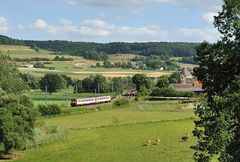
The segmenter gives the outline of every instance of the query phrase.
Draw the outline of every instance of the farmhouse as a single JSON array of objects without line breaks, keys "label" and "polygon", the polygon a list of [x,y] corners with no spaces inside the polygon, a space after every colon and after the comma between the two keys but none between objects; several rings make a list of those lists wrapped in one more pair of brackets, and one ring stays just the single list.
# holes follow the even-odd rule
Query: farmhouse
[{"label": "farmhouse", "polygon": [[35,66],[32,64],[25,64],[24,67],[29,68],[33,68]]},{"label": "farmhouse", "polygon": [[193,84],[194,80],[194,79],[193,75],[189,72],[190,71],[185,68],[180,68],[182,69],[179,69],[181,79],[181,83],[184,84]]},{"label": "farmhouse", "polygon": [[202,88],[202,83],[194,78],[192,74],[185,68],[181,68],[179,71],[180,73],[181,83],[179,84],[171,84],[170,86],[174,88],[177,91],[192,91],[198,93],[200,93],[204,91]]}]

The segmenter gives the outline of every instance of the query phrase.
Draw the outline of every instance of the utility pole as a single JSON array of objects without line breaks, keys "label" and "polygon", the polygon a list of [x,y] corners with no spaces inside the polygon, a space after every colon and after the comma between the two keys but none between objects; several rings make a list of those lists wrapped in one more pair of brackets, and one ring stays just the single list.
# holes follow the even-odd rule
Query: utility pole
[{"label": "utility pole", "polygon": [[94,92],[96,98],[96,91],[97,91],[95,87]]},{"label": "utility pole", "polygon": [[77,98],[78,91],[78,87],[76,82],[76,85],[75,92]]},{"label": "utility pole", "polygon": [[65,92],[65,94],[66,106],[67,108],[67,103],[68,99],[67,92]]},{"label": "utility pole", "polygon": [[45,105],[47,105],[47,98],[48,88],[46,83],[45,88]]},{"label": "utility pole", "polygon": [[113,80],[112,81],[112,94],[114,91]]},{"label": "utility pole", "polygon": [[100,92],[99,81],[97,86],[98,88],[98,95]]}]

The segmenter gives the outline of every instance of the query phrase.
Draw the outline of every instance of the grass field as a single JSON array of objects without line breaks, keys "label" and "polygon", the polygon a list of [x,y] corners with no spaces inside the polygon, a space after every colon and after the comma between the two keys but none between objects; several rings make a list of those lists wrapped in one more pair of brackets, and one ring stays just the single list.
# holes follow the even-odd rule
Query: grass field
[{"label": "grass field", "polygon": [[138,56],[134,54],[112,54],[114,55],[109,55],[109,61],[113,63],[118,62],[127,62],[131,59],[136,57],[134,56]]},{"label": "grass field", "polygon": [[[111,105],[100,105],[96,107],[82,108],[78,108],[64,109],[70,112],[70,115],[66,115],[55,117],[37,119],[43,121],[48,125],[57,125],[66,128],[69,134],[66,141],[56,142],[36,148],[30,148],[24,152],[24,156],[16,161],[22,162],[33,161],[37,162],[39,161],[50,162],[55,161],[66,162],[84,161],[82,162],[95,161],[105,162],[108,161],[129,161],[133,162],[146,161],[146,162],[159,161],[166,162],[177,161],[192,162],[192,158],[193,152],[190,148],[196,141],[191,135],[188,142],[181,142],[181,136],[192,131],[194,126],[193,121],[194,114],[192,109],[188,109],[181,111],[175,110],[178,105],[178,101],[144,101],[131,102],[129,106],[118,108]],[[155,139],[159,136],[161,140],[161,145],[155,145]],[[145,145],[148,138],[152,140],[152,145],[148,146]],[[86,113],[80,113],[85,109],[92,109],[95,111],[90,111]]]},{"label": "grass field", "polygon": [[[119,76],[123,77],[132,76],[138,73],[144,73],[150,77],[158,77],[158,76],[170,74],[172,72],[168,71],[138,70],[127,69],[115,68],[108,69],[104,68],[92,68],[91,65],[95,66],[98,61],[87,60],[82,57],[74,56],[68,56],[64,55],[64,57],[69,58],[69,57],[73,58],[73,61],[49,61],[53,64],[45,64],[46,68],[40,69],[42,68],[30,68],[20,67],[19,70],[23,73],[28,73],[34,76],[39,78],[48,73],[53,73],[69,75],[73,78],[78,79],[82,79],[87,77],[91,74],[94,75],[101,74],[107,77],[115,77]],[[0,54],[7,54],[14,58],[31,58],[36,57],[47,58],[51,60],[56,56],[50,51],[40,49],[39,52],[37,52],[29,48],[30,47],[22,46],[0,45],[0,49],[1,53]],[[132,54],[116,54],[114,55],[109,55],[109,59],[112,63],[117,62],[126,62],[132,58],[136,56]],[[22,66],[30,63],[22,62],[18,66]],[[49,68],[55,68],[54,70],[50,70]]]}]

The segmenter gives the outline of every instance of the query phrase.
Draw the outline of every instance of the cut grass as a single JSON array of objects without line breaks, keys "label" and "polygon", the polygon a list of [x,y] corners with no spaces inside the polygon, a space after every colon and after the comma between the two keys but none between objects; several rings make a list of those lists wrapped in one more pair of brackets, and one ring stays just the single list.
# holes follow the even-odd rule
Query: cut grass
[{"label": "cut grass", "polygon": [[[185,134],[193,129],[193,124],[192,120],[184,120],[182,121],[176,121],[134,125],[120,126],[114,126],[109,128],[77,130],[72,130],[67,141],[44,146],[34,149],[27,150],[23,158],[15,161],[24,162],[24,161],[47,162],[55,161],[62,162],[66,161],[70,162],[81,161],[85,162],[92,161],[106,162],[107,161],[114,161],[118,162],[123,161],[135,162],[148,161],[146,162],[160,161],[164,162],[171,161],[180,161],[189,162],[193,161],[192,158],[193,151],[189,147],[196,142],[191,136],[189,142],[181,142],[180,139],[183,134]],[[150,138],[153,143],[158,135],[161,139],[161,144],[157,145],[145,146],[146,139]]]},{"label": "cut grass", "polygon": [[[45,123],[51,125],[56,124],[66,128],[83,129],[83,128],[106,127],[113,125],[126,125],[130,124],[149,123],[164,121],[172,120],[176,120],[190,118],[194,118],[193,110],[189,109],[189,110],[180,111],[176,110],[178,105],[176,102],[172,104],[168,104],[167,101],[159,101],[152,104],[143,104],[146,102],[141,102],[137,103],[133,102],[126,108],[120,108],[116,109],[114,106],[108,105],[107,106],[109,110],[107,111],[101,111],[104,107],[102,109],[100,104],[97,109],[94,106],[93,108],[88,108],[96,111],[93,113],[80,114],[76,114],[68,116],[63,116],[56,118],[45,118]],[[82,109],[82,107],[71,108],[74,109]]]},{"label": "cut grass", "polygon": [[[192,109],[177,111],[178,101],[141,101],[137,102],[133,101],[128,106],[117,108],[109,104],[86,107],[67,108],[63,111],[69,111],[71,115],[60,116],[56,117],[41,118],[38,120],[42,120],[48,125],[55,125],[67,129],[69,134],[66,141],[56,142],[36,148],[32,148],[26,151],[21,159],[15,160],[19,162],[32,161],[38,162],[42,161],[47,162],[57,161],[62,162],[70,162],[81,161],[85,162],[92,161],[101,161],[99,162],[114,161],[118,162],[121,161],[135,161],[137,162],[146,161],[150,162],[159,161],[165,162],[176,161],[192,162],[193,150],[190,149],[190,146],[195,144],[196,140],[191,136],[188,142],[181,142],[181,137],[187,133],[191,133],[194,126],[193,120],[194,114]],[[155,139],[159,136],[161,140],[161,145],[155,145]],[[145,147],[147,138],[151,140],[153,145]]]}]

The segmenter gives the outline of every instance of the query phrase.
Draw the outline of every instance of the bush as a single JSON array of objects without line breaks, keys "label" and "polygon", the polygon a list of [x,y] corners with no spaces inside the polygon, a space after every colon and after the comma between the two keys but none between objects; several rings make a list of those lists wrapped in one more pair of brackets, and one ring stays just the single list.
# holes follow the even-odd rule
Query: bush
[{"label": "bush", "polygon": [[4,153],[8,153],[14,149],[19,150],[23,150],[29,140],[33,140],[33,137],[35,121],[37,113],[36,109],[34,109],[32,101],[28,97],[21,95],[7,94],[3,92],[0,89],[0,147],[0,152],[4,150]]},{"label": "bush", "polygon": [[174,89],[170,87],[166,88],[155,88],[153,89],[151,94],[149,95],[154,96],[170,97],[192,97],[194,96],[194,92],[181,92],[177,91]]},{"label": "bush", "polygon": [[40,112],[41,116],[53,116],[58,115],[62,113],[61,107],[60,106],[55,104],[50,104],[52,105],[38,105],[38,111]]},{"label": "bush", "polygon": [[121,99],[117,99],[113,104],[116,106],[120,107],[121,106],[125,106],[129,104],[129,101],[128,100],[124,98],[119,98]]},{"label": "bush", "polygon": [[187,91],[183,92],[178,92],[178,96],[181,97],[194,97],[195,95],[195,93],[190,91]]},{"label": "bush", "polygon": [[34,64],[34,68],[46,68],[44,64],[40,62],[38,62]]},{"label": "bush", "polygon": [[169,97],[173,97],[177,96],[177,92],[172,88],[166,87],[168,88],[154,88],[152,91],[151,96],[156,96]]}]

